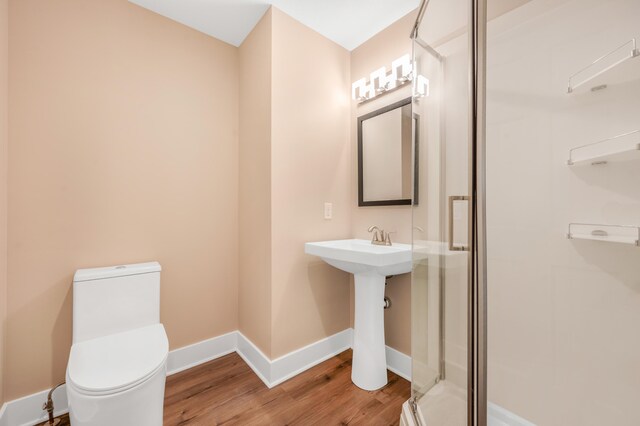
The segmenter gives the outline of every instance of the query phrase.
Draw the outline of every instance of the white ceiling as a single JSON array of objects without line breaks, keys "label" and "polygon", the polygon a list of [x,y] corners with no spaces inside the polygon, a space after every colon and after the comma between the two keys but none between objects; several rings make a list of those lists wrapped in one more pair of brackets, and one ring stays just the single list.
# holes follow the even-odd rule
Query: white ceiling
[{"label": "white ceiling", "polygon": [[239,46],[270,6],[273,5],[295,19],[349,50],[352,50],[395,21],[419,6],[419,0],[128,0],[136,4],[235,46]]}]

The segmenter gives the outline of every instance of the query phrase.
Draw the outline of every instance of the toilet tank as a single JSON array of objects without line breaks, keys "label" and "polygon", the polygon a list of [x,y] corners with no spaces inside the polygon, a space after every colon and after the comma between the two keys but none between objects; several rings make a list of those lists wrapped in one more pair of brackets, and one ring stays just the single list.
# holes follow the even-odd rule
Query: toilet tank
[{"label": "toilet tank", "polygon": [[154,324],[160,323],[160,275],[161,267],[158,262],[145,263],[88,269],[77,270],[74,276],[73,287],[73,343]]}]

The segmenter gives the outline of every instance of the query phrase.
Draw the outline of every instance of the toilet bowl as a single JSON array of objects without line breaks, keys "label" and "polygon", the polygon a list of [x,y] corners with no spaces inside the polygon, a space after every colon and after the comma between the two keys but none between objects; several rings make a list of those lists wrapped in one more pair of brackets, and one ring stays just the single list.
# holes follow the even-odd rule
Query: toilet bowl
[{"label": "toilet bowl", "polygon": [[169,344],[164,327],[159,321],[159,302],[160,264],[151,263],[104,268],[79,270],[74,277],[73,314],[73,341],[66,373],[66,387],[69,406],[69,415],[72,426],[99,426],[114,425],[157,426],[162,425],[166,368]]}]

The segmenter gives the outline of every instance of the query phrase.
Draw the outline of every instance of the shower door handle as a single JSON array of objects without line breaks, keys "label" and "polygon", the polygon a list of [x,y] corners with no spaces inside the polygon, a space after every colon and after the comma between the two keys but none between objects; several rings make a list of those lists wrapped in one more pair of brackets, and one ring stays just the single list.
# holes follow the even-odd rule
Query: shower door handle
[{"label": "shower door handle", "polygon": [[469,251],[468,245],[454,245],[454,226],[453,219],[454,221],[453,209],[455,201],[468,201],[470,196],[457,196],[453,195],[448,197],[448,205],[449,213],[448,211],[449,229],[448,235],[449,245],[449,251]]}]

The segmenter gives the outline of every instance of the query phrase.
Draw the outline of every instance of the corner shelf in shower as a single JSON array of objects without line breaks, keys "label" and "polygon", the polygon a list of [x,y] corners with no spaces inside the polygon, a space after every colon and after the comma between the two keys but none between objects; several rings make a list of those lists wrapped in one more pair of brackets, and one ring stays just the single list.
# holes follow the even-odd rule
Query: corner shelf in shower
[{"label": "corner shelf in shower", "polygon": [[[635,38],[634,38],[597,59],[587,66],[578,71],[569,77],[567,93],[570,94],[580,87],[590,82],[589,88],[593,89],[603,85],[612,84],[629,81],[637,79],[640,74],[640,60],[632,60],[640,56],[640,51],[637,47]],[[626,69],[625,64],[632,64],[633,69]]]},{"label": "corner shelf in shower", "polygon": [[569,152],[569,158],[567,161],[568,166],[587,164],[596,165],[611,162],[617,162],[640,159],[640,129],[634,131],[619,135],[603,140],[573,148]]},{"label": "corner shelf in shower", "polygon": [[578,239],[600,241],[633,245],[640,246],[640,226],[614,225],[592,224],[582,223],[569,223],[567,237],[569,239]]}]

